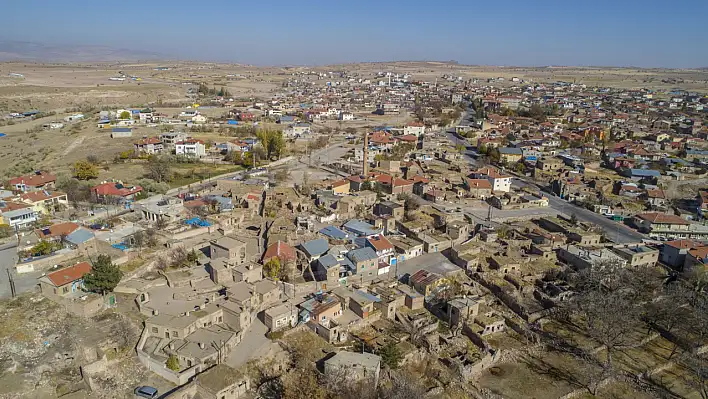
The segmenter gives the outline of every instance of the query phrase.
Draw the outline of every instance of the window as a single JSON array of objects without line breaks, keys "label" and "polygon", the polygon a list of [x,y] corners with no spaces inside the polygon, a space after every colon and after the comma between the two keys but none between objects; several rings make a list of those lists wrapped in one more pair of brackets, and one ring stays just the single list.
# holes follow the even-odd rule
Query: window
[{"label": "window", "polygon": [[218,318],[218,323],[222,323],[223,322],[223,318],[224,317],[220,316]]},{"label": "window", "polygon": [[68,286],[64,286],[63,288],[62,286],[62,293],[67,293],[69,292],[69,288]]},{"label": "window", "polygon": [[172,333],[172,337],[174,338],[178,338],[179,337],[179,333],[177,331],[173,331]]},{"label": "window", "polygon": [[158,332],[158,328],[156,327],[152,327],[151,330],[152,333],[157,334]]}]

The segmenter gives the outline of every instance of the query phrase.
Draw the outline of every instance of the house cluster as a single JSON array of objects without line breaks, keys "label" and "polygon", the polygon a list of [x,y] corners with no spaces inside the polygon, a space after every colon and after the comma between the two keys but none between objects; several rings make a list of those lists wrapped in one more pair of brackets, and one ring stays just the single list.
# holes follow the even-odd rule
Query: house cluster
[{"label": "house cluster", "polygon": [[67,194],[55,190],[56,182],[56,176],[46,171],[36,171],[27,175],[10,178],[0,191],[0,224],[6,224],[17,231],[29,228],[44,215],[48,215],[57,210],[68,207]]}]

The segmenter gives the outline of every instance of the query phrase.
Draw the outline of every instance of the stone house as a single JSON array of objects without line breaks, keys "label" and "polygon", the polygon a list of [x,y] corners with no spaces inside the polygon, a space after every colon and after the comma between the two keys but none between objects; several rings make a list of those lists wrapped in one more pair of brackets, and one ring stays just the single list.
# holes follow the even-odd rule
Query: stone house
[{"label": "stone house", "polygon": [[628,266],[634,266],[638,267],[645,266],[654,266],[658,260],[659,256],[659,250],[648,247],[645,245],[629,245],[624,247],[614,247],[613,249],[615,253],[627,261]]},{"label": "stone house", "polygon": [[468,320],[473,320],[478,316],[481,302],[483,302],[481,297],[469,297],[467,298],[456,298],[448,302],[447,319],[448,323],[452,326],[464,323]]},{"label": "stone house", "polygon": [[245,263],[247,259],[246,242],[231,237],[225,236],[210,242],[210,259],[225,258],[238,264]]},{"label": "stone house", "polygon": [[346,377],[355,381],[372,381],[373,386],[377,386],[379,377],[381,360],[379,356],[368,353],[360,353],[341,351],[324,361],[324,373],[326,376],[337,377],[344,374]]},{"label": "stone house", "polygon": [[210,399],[235,399],[246,397],[247,393],[250,389],[250,380],[247,376],[225,364],[218,364],[196,375],[192,381],[180,387],[163,398],[167,399],[193,399],[197,398]]},{"label": "stone house", "polygon": [[298,311],[294,306],[286,304],[282,304],[277,306],[266,309],[263,313],[263,322],[270,331],[278,331],[293,326],[297,323]]}]

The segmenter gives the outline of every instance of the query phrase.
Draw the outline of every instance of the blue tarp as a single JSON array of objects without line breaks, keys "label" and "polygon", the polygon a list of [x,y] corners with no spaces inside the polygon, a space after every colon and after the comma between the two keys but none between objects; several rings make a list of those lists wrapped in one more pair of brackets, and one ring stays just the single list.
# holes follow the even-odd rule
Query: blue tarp
[{"label": "blue tarp", "polygon": [[111,246],[114,248],[118,249],[122,251],[125,251],[128,247],[126,245],[122,244],[112,244]]},{"label": "blue tarp", "polygon": [[185,220],[185,224],[193,226],[206,227],[212,226],[210,224],[210,223],[205,220],[203,220],[198,217],[193,217],[193,218]]}]

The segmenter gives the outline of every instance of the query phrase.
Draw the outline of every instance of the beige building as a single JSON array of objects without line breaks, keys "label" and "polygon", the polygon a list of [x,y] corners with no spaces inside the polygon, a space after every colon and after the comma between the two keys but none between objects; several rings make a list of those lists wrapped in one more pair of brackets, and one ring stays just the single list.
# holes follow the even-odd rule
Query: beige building
[{"label": "beige building", "polygon": [[209,399],[238,399],[246,396],[250,388],[250,380],[248,376],[224,364],[218,364],[197,375],[192,381],[173,392],[168,394],[164,399],[194,399],[198,398]]},{"label": "beige building", "polygon": [[226,236],[210,242],[210,255],[211,259],[224,258],[228,259],[230,261],[238,263],[243,263],[247,261],[246,242],[230,237]]},{"label": "beige building", "polygon": [[628,266],[635,266],[639,267],[644,266],[654,266],[658,260],[660,251],[656,249],[650,248],[644,245],[632,245],[630,246],[613,248],[613,251],[618,255],[627,261]]}]

